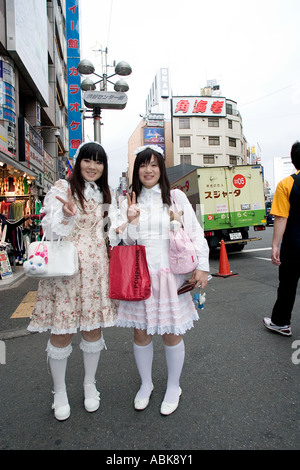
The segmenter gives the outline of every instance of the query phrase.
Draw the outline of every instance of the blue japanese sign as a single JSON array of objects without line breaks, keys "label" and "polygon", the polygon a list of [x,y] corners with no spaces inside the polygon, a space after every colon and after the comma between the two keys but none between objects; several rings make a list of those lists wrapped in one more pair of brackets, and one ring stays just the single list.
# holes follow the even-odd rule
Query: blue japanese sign
[{"label": "blue japanese sign", "polygon": [[79,0],[66,0],[66,20],[67,42],[67,64],[68,86],[68,109],[69,131],[69,157],[73,158],[77,149],[82,142],[82,126],[80,109],[81,107],[81,100],[80,77],[77,68],[80,58],[79,22]]}]

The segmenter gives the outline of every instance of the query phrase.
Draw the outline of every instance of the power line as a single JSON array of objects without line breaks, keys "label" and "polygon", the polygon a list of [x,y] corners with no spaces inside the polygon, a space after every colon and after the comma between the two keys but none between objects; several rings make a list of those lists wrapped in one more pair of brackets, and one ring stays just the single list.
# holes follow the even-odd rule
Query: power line
[{"label": "power line", "polygon": [[240,104],[239,107],[246,106],[255,102],[262,100],[280,92],[289,88],[293,86],[297,81],[280,89],[272,92],[261,97],[259,97],[253,100],[243,104]]}]

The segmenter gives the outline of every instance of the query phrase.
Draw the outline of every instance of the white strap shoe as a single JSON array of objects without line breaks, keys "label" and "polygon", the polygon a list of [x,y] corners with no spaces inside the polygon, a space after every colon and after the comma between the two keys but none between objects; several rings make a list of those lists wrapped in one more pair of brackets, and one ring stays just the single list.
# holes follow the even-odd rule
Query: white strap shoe
[{"label": "white strap shoe", "polygon": [[179,404],[179,400],[182,393],[182,390],[179,386],[179,394],[178,399],[176,402],[172,403],[168,403],[164,401],[163,401],[161,405],[160,412],[163,415],[169,415],[174,412],[177,408]]},{"label": "white strap shoe", "polygon": [[[70,407],[68,401],[67,395],[65,391],[60,391],[62,392],[52,392],[54,395],[54,403],[52,404],[52,408],[54,411],[54,415],[57,420],[62,421],[63,421],[69,418],[70,414]],[[64,403],[65,401],[65,404],[61,404]]]},{"label": "white strap shoe", "polygon": [[134,408],[139,411],[143,410],[148,406],[151,395],[154,388],[153,384],[152,383],[152,388],[149,396],[145,398],[137,398],[137,396],[135,397],[134,402]]},{"label": "white strap shoe", "polygon": [[100,393],[96,388],[95,383],[90,383],[92,384],[84,384],[84,392],[85,396],[84,403],[85,410],[89,412],[93,412],[97,411],[100,405]]}]

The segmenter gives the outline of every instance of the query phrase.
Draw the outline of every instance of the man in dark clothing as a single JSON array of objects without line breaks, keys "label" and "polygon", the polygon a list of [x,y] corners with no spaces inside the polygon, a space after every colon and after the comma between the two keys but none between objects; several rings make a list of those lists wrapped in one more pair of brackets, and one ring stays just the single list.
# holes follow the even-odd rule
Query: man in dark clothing
[{"label": "man in dark clothing", "polygon": [[297,287],[300,275],[300,142],[295,142],[291,149],[291,160],[296,169],[296,173],[280,181],[276,189],[272,205],[271,212],[275,217],[272,244],[271,259],[273,264],[279,266],[279,284],[277,294],[277,299],[274,305],[271,318],[265,317],[263,320],[265,327],[275,332],[285,336],[291,336],[291,317],[296,295]]}]

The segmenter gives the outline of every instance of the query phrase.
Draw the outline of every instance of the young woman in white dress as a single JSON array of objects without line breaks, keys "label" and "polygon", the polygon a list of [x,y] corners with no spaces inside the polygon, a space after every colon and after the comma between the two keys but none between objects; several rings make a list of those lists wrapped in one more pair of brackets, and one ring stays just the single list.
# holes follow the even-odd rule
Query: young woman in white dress
[{"label": "young woman in white dress", "polygon": [[79,328],[82,336],[80,346],[83,353],[84,371],[84,406],[88,412],[96,411],[99,407],[100,396],[95,384],[95,378],[101,351],[105,346],[101,330],[104,327],[114,326],[116,318],[116,304],[108,297],[108,260],[104,224],[112,200],[108,183],[108,167],[106,154],[102,146],[96,142],[81,144],[77,151],[73,171],[68,180],[58,180],[46,195],[44,202],[45,215],[41,223],[48,238],[61,236],[73,242],[77,248],[79,260],[79,272],[74,277],[52,278],[40,280],[37,295],[36,303],[28,329],[40,332],[50,330],[51,336],[46,349],[54,386],[54,415],[59,421],[69,418],[70,412],[65,380],[65,376],[68,358],[72,351],[72,336]]},{"label": "young woman in white dress", "polygon": [[146,246],[147,261],[151,278],[151,296],[148,300],[135,302],[119,301],[117,326],[134,327],[134,356],[141,380],[141,386],[134,400],[134,408],[141,411],[148,406],[150,396],[153,390],[152,375],[153,345],[151,337],[155,334],[161,335],[164,343],[168,374],[167,387],[160,411],[164,415],[170,414],[178,407],[181,390],[179,382],[184,361],[185,351],[183,336],[186,331],[193,327],[194,320],[198,320],[198,314],[189,292],[181,295],[177,295],[177,290],[187,276],[172,274],[169,265],[169,240],[171,199],[175,196],[177,205],[182,208],[185,228],[196,248],[198,264],[191,278],[191,282],[195,282],[195,286],[204,288],[207,284],[209,268],[209,250],[204,234],[193,209],[184,193],[177,189],[171,192],[161,148],[157,146],[146,146],[137,150],[133,173],[132,196],[127,195],[127,200],[123,201],[120,212],[120,224],[123,242],[128,245],[136,243]]}]

